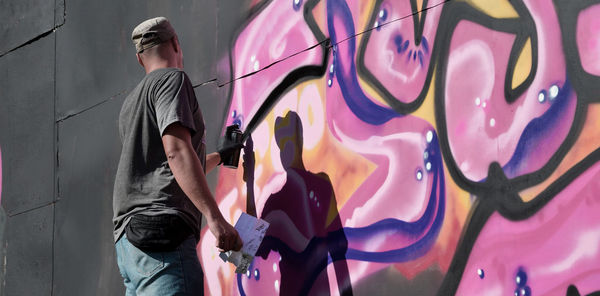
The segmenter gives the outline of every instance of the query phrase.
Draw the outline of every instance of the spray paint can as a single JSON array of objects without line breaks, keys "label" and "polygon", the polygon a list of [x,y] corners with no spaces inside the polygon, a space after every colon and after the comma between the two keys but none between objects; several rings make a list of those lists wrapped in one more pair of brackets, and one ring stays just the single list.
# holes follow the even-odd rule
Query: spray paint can
[{"label": "spray paint can", "polygon": [[[243,135],[237,124],[227,126],[225,134],[225,141],[231,143],[240,144],[242,143]],[[237,168],[238,166],[241,148],[235,150],[230,156],[222,160],[224,166],[232,168]]]}]

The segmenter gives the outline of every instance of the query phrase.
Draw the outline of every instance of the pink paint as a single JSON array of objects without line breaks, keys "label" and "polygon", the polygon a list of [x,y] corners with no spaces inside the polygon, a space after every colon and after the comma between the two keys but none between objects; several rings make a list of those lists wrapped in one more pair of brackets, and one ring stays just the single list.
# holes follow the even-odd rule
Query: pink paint
[{"label": "pink paint", "polygon": [[[513,295],[516,287],[515,273],[521,265],[528,274],[527,284],[531,289],[533,295],[565,295],[568,285],[575,284],[583,296],[597,290],[600,279],[600,222],[597,215],[600,210],[600,198],[597,193],[600,188],[598,181],[600,174],[600,164],[596,164],[579,177],[560,193],[541,210],[531,217],[522,221],[509,221],[496,212],[489,219],[479,235],[471,253],[456,295]],[[483,279],[478,276],[478,268],[485,272]]]},{"label": "pink paint", "polygon": [[[452,37],[446,82],[445,105],[449,141],[452,152],[458,166],[467,178],[478,181],[486,177],[489,165],[496,161],[503,165],[511,159],[521,135],[528,124],[548,110],[551,102],[547,95],[544,103],[540,103],[538,96],[543,89],[547,94],[552,85],[562,86],[566,79],[564,57],[561,47],[560,31],[551,1],[532,1],[528,5],[538,29],[538,68],[534,79],[527,91],[512,104],[508,104],[504,95],[504,83],[510,51],[515,37],[511,34],[495,31],[477,24],[466,21],[459,23]],[[545,137],[543,147],[523,163],[515,175],[532,172],[542,167],[555,152],[566,136],[573,120],[576,101],[572,93],[568,107],[561,113],[560,124],[554,126],[551,137]],[[479,98],[480,105],[475,104]],[[461,128],[466,124],[467,130]]]},{"label": "pink paint", "polygon": [[[274,2],[269,5],[248,24],[237,38],[233,51],[234,67],[234,77],[240,77],[246,74],[262,69],[272,63],[302,51],[318,43],[304,20],[302,11],[294,11],[291,1],[284,6]],[[293,69],[306,65],[319,65],[322,60],[322,50],[320,46],[312,50],[293,57],[266,70],[260,75],[249,76],[234,83],[232,103],[229,112],[230,116],[234,111],[244,116],[242,128],[255,113],[263,101],[278,83]],[[233,123],[233,118],[227,118],[227,124]]]},{"label": "pink paint", "polygon": [[[279,148],[274,141],[273,116],[284,116],[288,110],[297,112],[303,124],[304,151],[332,151],[351,155],[373,165],[374,171],[359,184],[348,184],[357,188],[343,205],[338,202],[341,224],[346,227],[362,227],[387,218],[413,222],[422,215],[431,193],[433,178],[427,171],[423,153],[427,145],[427,134],[435,124],[409,114],[380,125],[370,125],[358,119],[346,104],[336,79],[338,75],[352,75],[351,62],[356,60],[356,48],[349,48],[350,42],[342,42],[336,47],[338,67],[328,87],[329,74],[291,89],[279,99],[268,119],[259,124],[253,135],[255,152],[260,161],[255,170],[254,192],[258,214],[262,214],[270,197],[283,189],[289,174],[282,167]],[[450,152],[465,177],[477,181],[486,177],[489,164],[497,160],[503,166],[510,160],[526,126],[549,110],[550,99],[540,102],[538,96],[542,90],[549,94],[551,85],[561,88],[567,79],[565,61],[558,19],[551,0],[524,0],[536,24],[538,65],[531,85],[513,104],[508,104],[504,95],[504,81],[515,35],[467,21],[460,22],[451,36],[444,97]],[[564,294],[569,284],[575,284],[584,295],[596,289],[599,278],[600,238],[600,223],[594,219],[600,203],[594,193],[600,189],[594,180],[600,175],[600,164],[587,171],[531,218],[517,222],[507,221],[496,213],[488,220],[471,253],[457,295],[513,295],[516,286],[514,275],[521,265],[529,275],[528,284],[535,295]],[[241,30],[232,50],[235,77],[249,73],[313,45],[317,42],[304,20],[302,9],[295,11],[291,1],[273,1]],[[373,31],[366,47],[364,64],[381,84],[402,102],[413,102],[423,89],[431,57],[424,55],[424,66],[414,60],[398,59],[395,39],[399,34],[411,44],[405,51],[424,50],[422,45],[414,46],[414,31],[412,19],[405,19]],[[453,252],[468,205],[454,199],[464,194],[448,184],[445,230],[434,247],[421,257],[402,264],[349,261],[348,266],[353,284],[384,268],[394,266],[409,280],[424,270],[438,267],[445,272],[452,255],[465,256]],[[237,118],[227,118],[226,125],[241,119],[244,127],[274,88],[293,70],[306,65],[320,65],[322,48],[315,48],[234,83],[230,113],[236,112]],[[527,155],[509,178],[535,171],[545,165],[563,141],[572,124],[577,97],[571,91],[568,103],[539,143],[536,153]],[[324,236],[324,229],[312,230],[307,223],[293,224],[314,213],[300,203],[297,213],[271,211],[275,232],[293,251],[302,252],[313,235]],[[213,236],[204,234],[200,246],[210,294],[238,295],[237,279],[231,267],[216,257]],[[265,258],[257,258],[250,276],[242,276],[242,287],[247,294],[279,294],[281,279],[280,253],[271,250]],[[246,189],[239,171],[221,170],[217,194],[220,209],[232,223],[245,207]],[[597,22],[594,17],[600,12],[597,4],[581,13],[578,22],[578,44],[584,68],[592,74],[600,74],[595,58],[598,54]],[[351,242],[348,247],[364,251],[380,252],[408,246],[421,238],[390,232]],[[364,1],[346,1],[353,16],[355,32],[363,32],[372,13]],[[433,50],[441,9],[428,9],[423,35],[429,42],[429,53]],[[381,8],[386,9],[388,21],[411,14],[408,1],[397,3],[383,1]],[[328,286],[332,294],[338,293],[335,273],[330,264],[317,278],[329,280],[313,283],[314,292]],[[337,38],[342,40],[349,35],[337,14],[334,19]],[[326,24],[327,11],[324,1],[314,12],[319,24]],[[482,280],[476,274],[480,267],[486,273]],[[379,99],[372,98],[373,103],[383,105]],[[259,281],[253,273],[259,269]],[[437,0],[428,6],[444,2]]]},{"label": "pink paint", "polygon": [[584,70],[593,75],[600,76],[600,20],[597,15],[600,15],[600,5],[596,4],[580,12],[577,22],[576,35],[577,33],[577,44],[582,66]]},{"label": "pink paint", "polygon": [[[413,101],[418,97],[425,85],[425,80],[427,76],[442,6],[427,10],[422,38],[427,39],[418,45],[415,44],[414,27],[413,17],[407,17],[412,14],[411,1],[383,1],[380,7],[379,14],[388,16],[384,22],[378,14],[376,25],[388,22],[390,23],[372,31],[365,51],[364,60],[365,66],[390,93],[401,102],[408,103]],[[420,52],[422,56],[422,64],[419,58],[408,57],[410,52]],[[430,8],[435,3],[429,3]]]}]

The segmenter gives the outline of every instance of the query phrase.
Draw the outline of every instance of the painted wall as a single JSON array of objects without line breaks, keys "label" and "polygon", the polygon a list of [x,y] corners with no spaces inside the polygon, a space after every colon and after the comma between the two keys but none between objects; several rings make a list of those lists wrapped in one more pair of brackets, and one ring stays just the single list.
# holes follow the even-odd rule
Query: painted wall
[{"label": "painted wall", "polygon": [[214,237],[205,231],[199,249],[207,280],[207,292],[213,295],[340,294],[352,289],[355,294],[388,295],[574,295],[600,292],[600,203],[599,190],[600,128],[600,1],[504,0],[431,1],[277,0],[254,2],[251,15],[231,41],[229,67],[232,79],[259,72],[232,82],[228,115],[223,127],[237,122],[249,138],[238,170],[221,170],[216,194],[221,209],[233,223],[248,206],[255,206],[259,216],[272,224],[248,275],[235,275],[231,266],[220,261],[214,248]]},{"label": "painted wall", "polygon": [[13,0],[0,3],[0,198],[0,295],[122,295],[124,290],[116,265],[112,237],[112,187],[120,149],[116,119],[124,97],[142,77],[129,37],[132,28],[143,19],[160,15],[170,18],[181,39],[188,76],[199,86],[195,91],[206,118],[209,150],[213,150],[224,127],[237,122],[245,130],[248,141],[238,170],[223,169],[209,177],[221,209],[232,223],[249,206],[272,225],[248,275],[238,275],[217,257],[213,236],[205,229],[198,250],[205,270],[207,295],[341,294],[352,289],[355,295],[584,295],[600,292],[600,224],[599,213],[600,106],[600,0],[435,0],[369,1],[347,0],[125,1]]}]

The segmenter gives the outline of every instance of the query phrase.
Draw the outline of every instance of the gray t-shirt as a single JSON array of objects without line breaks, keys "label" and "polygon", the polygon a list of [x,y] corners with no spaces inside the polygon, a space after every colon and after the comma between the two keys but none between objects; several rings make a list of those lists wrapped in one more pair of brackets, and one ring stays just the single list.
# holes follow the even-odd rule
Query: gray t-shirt
[{"label": "gray t-shirt", "polygon": [[164,68],[148,73],[124,101],[119,118],[119,131],[122,144],[122,150],[115,180],[113,196],[113,208],[114,238],[115,242],[120,238],[132,215],[140,213],[151,216],[166,214],[179,215],[194,230],[196,237],[199,237],[201,218],[201,214],[176,182],[168,163],[162,142],[162,135],[169,125],[177,122],[190,129],[192,143],[204,168],[205,165],[205,125],[190,80],[183,71],[173,68]]}]

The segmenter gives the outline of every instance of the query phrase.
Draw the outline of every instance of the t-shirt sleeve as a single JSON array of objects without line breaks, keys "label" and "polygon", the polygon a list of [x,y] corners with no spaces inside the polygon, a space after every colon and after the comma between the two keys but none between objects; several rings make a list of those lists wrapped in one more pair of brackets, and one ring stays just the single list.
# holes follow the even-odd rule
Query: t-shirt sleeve
[{"label": "t-shirt sleeve", "polygon": [[173,123],[178,122],[182,125],[190,129],[192,135],[197,131],[197,127],[195,126],[193,114],[197,106],[197,104],[191,83],[184,73],[179,71],[167,74],[169,75],[162,82],[157,90],[155,100],[155,108],[158,127],[162,136],[167,127]]}]

